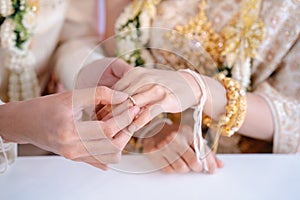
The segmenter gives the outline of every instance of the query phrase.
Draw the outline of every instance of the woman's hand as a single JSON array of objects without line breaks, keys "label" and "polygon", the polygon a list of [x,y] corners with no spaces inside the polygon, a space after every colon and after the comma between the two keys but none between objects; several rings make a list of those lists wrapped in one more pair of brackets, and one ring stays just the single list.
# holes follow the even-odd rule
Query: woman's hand
[{"label": "woman's hand", "polygon": [[101,121],[81,121],[83,109],[90,106],[94,106],[100,104],[118,104],[124,102],[128,97],[126,93],[117,92],[105,87],[97,87],[88,89],[76,90],[72,93],[70,92],[47,96],[34,99],[27,101],[10,103],[0,106],[0,128],[1,135],[5,140],[20,143],[31,143],[41,148],[63,156],[71,160],[85,162],[102,169],[106,169],[106,164],[115,163],[119,161],[122,150],[130,139],[132,134],[126,128],[133,120],[139,111],[139,108],[135,106],[109,119]]},{"label": "woman's hand", "polygon": [[100,86],[105,86],[110,88],[116,84],[126,73],[132,69],[133,69],[133,67],[129,65],[124,61],[118,58],[104,58],[95,61],[83,67],[78,74],[77,77],[75,85],[75,89],[80,89],[93,87]]},{"label": "woman's hand", "polygon": [[[186,125],[179,128],[177,125],[172,125],[170,126],[166,125],[161,132],[150,138],[145,139],[143,143],[144,148],[144,152],[155,165],[160,169],[167,173],[187,173],[191,171],[196,172],[203,172],[203,163],[196,158],[196,154],[193,147],[193,133],[192,128]],[[206,159],[209,171],[209,173],[214,173],[217,168],[223,168],[223,162],[219,160],[213,152],[206,145],[206,153],[208,153],[205,159]]]},{"label": "woman's hand", "polygon": [[[132,130],[138,130],[162,112],[175,113],[181,112],[192,106],[197,105],[201,96],[201,91],[195,79],[188,73],[172,71],[140,68],[138,67],[128,72],[114,87],[116,90],[125,92],[133,97],[137,105],[143,110],[131,126]],[[114,109],[112,113],[116,114],[125,110],[127,106],[121,105]],[[99,112],[98,117],[103,118],[108,112]]]}]

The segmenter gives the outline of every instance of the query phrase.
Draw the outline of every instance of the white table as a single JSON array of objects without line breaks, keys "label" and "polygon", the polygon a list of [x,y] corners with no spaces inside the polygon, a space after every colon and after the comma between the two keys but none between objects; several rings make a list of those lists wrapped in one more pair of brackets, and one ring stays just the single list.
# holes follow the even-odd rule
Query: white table
[{"label": "white table", "polygon": [[[60,157],[29,157],[19,158],[9,170],[8,172],[0,176],[0,200],[38,199],[45,200],[82,200],[80,199],[93,200],[115,199],[119,200],[128,199],[157,200],[164,199],[173,200],[178,199],[197,200],[218,199],[216,200],[238,199],[265,200],[270,199],[275,200],[300,200],[300,155],[224,155],[219,157],[225,162],[225,168],[217,171],[216,175],[197,174],[193,173],[182,175],[167,175],[159,172],[144,174],[133,174],[123,173],[113,170],[106,172],[97,169],[82,163],[72,162]],[[146,159],[133,156],[125,156],[121,164],[113,167],[120,169],[140,170],[150,165]]]}]

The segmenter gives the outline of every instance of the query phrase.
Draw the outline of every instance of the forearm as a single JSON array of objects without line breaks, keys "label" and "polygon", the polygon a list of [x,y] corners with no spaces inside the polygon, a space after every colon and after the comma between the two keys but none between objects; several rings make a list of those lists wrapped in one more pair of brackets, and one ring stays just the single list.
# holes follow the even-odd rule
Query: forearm
[{"label": "forearm", "polygon": [[16,110],[13,105],[17,103],[9,103],[0,106],[0,135],[3,139],[16,142],[19,142],[17,141],[16,141],[16,137],[14,135],[17,133],[14,130],[15,125],[13,124],[17,123],[14,119],[13,121],[15,115],[17,114]]}]

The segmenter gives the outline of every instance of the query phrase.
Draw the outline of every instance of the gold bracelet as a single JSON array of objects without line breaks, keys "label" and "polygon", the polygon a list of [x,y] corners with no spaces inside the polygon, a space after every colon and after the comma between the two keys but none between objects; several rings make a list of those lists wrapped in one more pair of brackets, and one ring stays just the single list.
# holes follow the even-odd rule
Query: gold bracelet
[{"label": "gold bracelet", "polygon": [[216,136],[215,152],[216,152],[218,140],[220,135],[230,137],[236,132],[240,129],[245,119],[247,109],[246,94],[241,88],[238,82],[230,78],[223,76],[218,76],[218,80],[222,83],[226,91],[227,104],[225,108],[226,109],[225,113],[221,115],[218,124],[212,121],[211,117],[205,115],[203,118],[203,124],[212,129],[216,131],[217,135]]},{"label": "gold bracelet", "polygon": [[219,80],[223,85],[226,90],[227,103],[226,108],[225,114],[221,115],[218,125],[221,127],[221,135],[229,137],[231,136],[240,129],[244,121],[246,114],[247,107],[246,98],[246,94],[241,88],[240,84],[236,81],[230,78],[225,77],[223,76],[219,76]]}]

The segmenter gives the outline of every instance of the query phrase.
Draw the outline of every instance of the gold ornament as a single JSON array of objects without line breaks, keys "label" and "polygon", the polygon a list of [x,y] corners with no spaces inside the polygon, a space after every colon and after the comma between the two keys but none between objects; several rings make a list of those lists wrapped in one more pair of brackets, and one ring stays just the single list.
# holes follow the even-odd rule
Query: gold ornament
[{"label": "gold ornament", "polygon": [[225,39],[224,50],[222,53],[223,56],[226,56],[227,63],[229,67],[232,67],[236,60],[239,55],[243,52],[243,58],[257,58],[257,49],[262,42],[265,34],[264,23],[260,20],[259,15],[261,0],[243,0],[242,4],[242,8],[238,14],[230,21],[229,25],[222,30],[222,34]]},{"label": "gold ornament", "polygon": [[188,39],[195,40],[199,42],[200,42],[201,46],[206,50],[216,63],[217,62],[221,62],[222,60],[220,55],[223,50],[223,46],[224,40],[221,35],[214,31],[212,27],[211,22],[210,23],[206,14],[207,4],[206,0],[201,0],[198,7],[199,11],[198,14],[190,19],[188,24],[186,25],[177,25],[173,33],[176,32],[182,35],[184,35],[188,37]]},{"label": "gold ornament", "polygon": [[243,124],[246,115],[247,107],[246,93],[242,89],[239,83],[233,79],[226,77],[222,74],[218,75],[218,80],[223,84],[226,91],[227,104],[225,107],[225,113],[221,115],[217,123],[213,121],[210,117],[206,116],[203,117],[203,122],[206,126],[211,128],[216,134],[216,145],[214,149],[215,153],[217,151],[218,143],[220,135],[230,137],[236,133],[239,130]]}]

